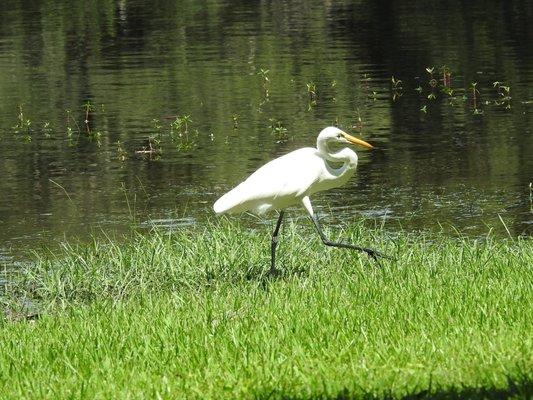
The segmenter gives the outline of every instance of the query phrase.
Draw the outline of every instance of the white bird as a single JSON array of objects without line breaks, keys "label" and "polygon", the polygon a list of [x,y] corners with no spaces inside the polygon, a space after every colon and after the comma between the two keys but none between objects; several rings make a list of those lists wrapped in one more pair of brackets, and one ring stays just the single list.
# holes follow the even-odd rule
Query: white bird
[{"label": "white bird", "polygon": [[[312,220],[324,244],[328,246],[347,248],[358,250],[366,253],[375,259],[379,256],[385,257],[375,250],[350,244],[329,241],[322,231],[313,210],[309,196],[317,192],[327,190],[344,185],[355,172],[358,161],[358,156],[354,151],[346,147],[336,152],[331,148],[337,144],[356,144],[371,149],[372,145],[348,134],[336,127],[326,127],[318,135],[316,148],[306,147],[294,151],[268,162],[257,170],[244,181],[216,201],[213,206],[215,213],[234,213],[250,211],[260,215],[271,210],[280,210],[279,217],[272,237],[271,248],[271,264],[270,273],[276,273],[275,262],[275,253],[278,240],[278,235],[284,214],[284,209],[292,205],[300,203],[304,206]],[[331,164],[342,164],[339,168]]]}]

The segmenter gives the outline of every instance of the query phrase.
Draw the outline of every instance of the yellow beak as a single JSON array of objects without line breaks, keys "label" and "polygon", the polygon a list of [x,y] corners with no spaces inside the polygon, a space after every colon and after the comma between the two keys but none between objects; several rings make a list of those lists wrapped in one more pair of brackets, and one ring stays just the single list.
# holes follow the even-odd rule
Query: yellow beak
[{"label": "yellow beak", "polygon": [[355,144],[371,149],[373,148],[373,146],[365,141],[362,140],[348,134],[344,132],[342,132],[343,137],[350,142],[350,143]]}]

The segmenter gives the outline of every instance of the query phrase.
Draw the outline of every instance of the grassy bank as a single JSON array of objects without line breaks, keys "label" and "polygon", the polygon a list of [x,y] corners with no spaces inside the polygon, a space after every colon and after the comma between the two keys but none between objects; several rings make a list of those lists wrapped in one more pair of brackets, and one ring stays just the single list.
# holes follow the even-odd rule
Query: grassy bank
[{"label": "grassy bank", "polygon": [[269,260],[269,230],[252,231],[223,220],[220,224],[173,233],[155,232],[148,235],[136,235],[128,241],[96,240],[90,246],[67,246],[57,254],[43,255],[8,291],[11,296],[29,298],[40,303],[42,314],[36,321],[4,319],[0,323],[0,392],[3,398],[347,398],[457,397],[480,398],[529,397],[532,390],[533,360],[532,289],[533,243],[529,240],[482,240],[416,237],[401,233],[393,237],[357,226],[345,231],[343,236],[351,241],[376,246],[397,258],[379,267],[362,255],[323,247],[312,232],[290,224],[283,232],[278,264],[285,272],[275,280],[264,276]]}]

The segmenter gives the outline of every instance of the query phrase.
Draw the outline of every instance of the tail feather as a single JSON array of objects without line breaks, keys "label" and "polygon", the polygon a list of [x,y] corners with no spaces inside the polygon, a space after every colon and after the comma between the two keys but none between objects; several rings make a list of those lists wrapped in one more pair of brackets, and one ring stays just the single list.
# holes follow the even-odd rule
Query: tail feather
[{"label": "tail feather", "polygon": [[215,202],[213,206],[214,211],[218,214],[226,212],[230,207],[224,195]]},{"label": "tail feather", "polygon": [[225,194],[216,201],[213,206],[214,211],[218,214],[227,212],[231,212],[234,208],[241,204],[242,200],[236,194],[236,188]]}]

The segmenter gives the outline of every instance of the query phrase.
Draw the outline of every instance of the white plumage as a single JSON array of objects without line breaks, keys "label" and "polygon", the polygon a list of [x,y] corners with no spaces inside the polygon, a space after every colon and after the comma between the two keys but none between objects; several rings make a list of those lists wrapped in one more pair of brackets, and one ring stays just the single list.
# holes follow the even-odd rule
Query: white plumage
[{"label": "white plumage", "polygon": [[368,148],[373,148],[370,144],[347,134],[336,127],[326,127],[318,135],[316,148],[301,148],[271,161],[261,167],[240,184],[217,200],[213,206],[215,213],[233,213],[250,211],[261,214],[274,209],[280,210],[278,220],[272,236],[270,274],[279,273],[275,266],[276,250],[279,232],[286,207],[300,203],[306,208],[324,244],[328,246],[352,249],[365,253],[375,259],[383,254],[369,248],[328,240],[321,229],[318,219],[314,214],[309,196],[317,192],[344,185],[353,174],[357,166],[358,157],[355,152],[347,148],[335,151],[330,147],[335,144],[358,144]]},{"label": "white plumage", "polygon": [[[357,166],[358,157],[356,153],[348,148],[344,148],[336,152],[332,152],[331,145],[335,143],[355,143],[371,148],[370,144],[349,135],[335,127],[329,127],[322,130],[318,136],[316,148],[301,148],[273,160],[262,166],[243,182],[217,200],[214,205],[214,212],[219,213],[234,213],[250,211],[260,214],[267,212],[273,209],[283,209],[301,201],[312,216],[312,210],[308,209],[305,198],[317,192],[344,185],[353,174]],[[341,163],[340,167],[336,168],[332,165]]]}]

